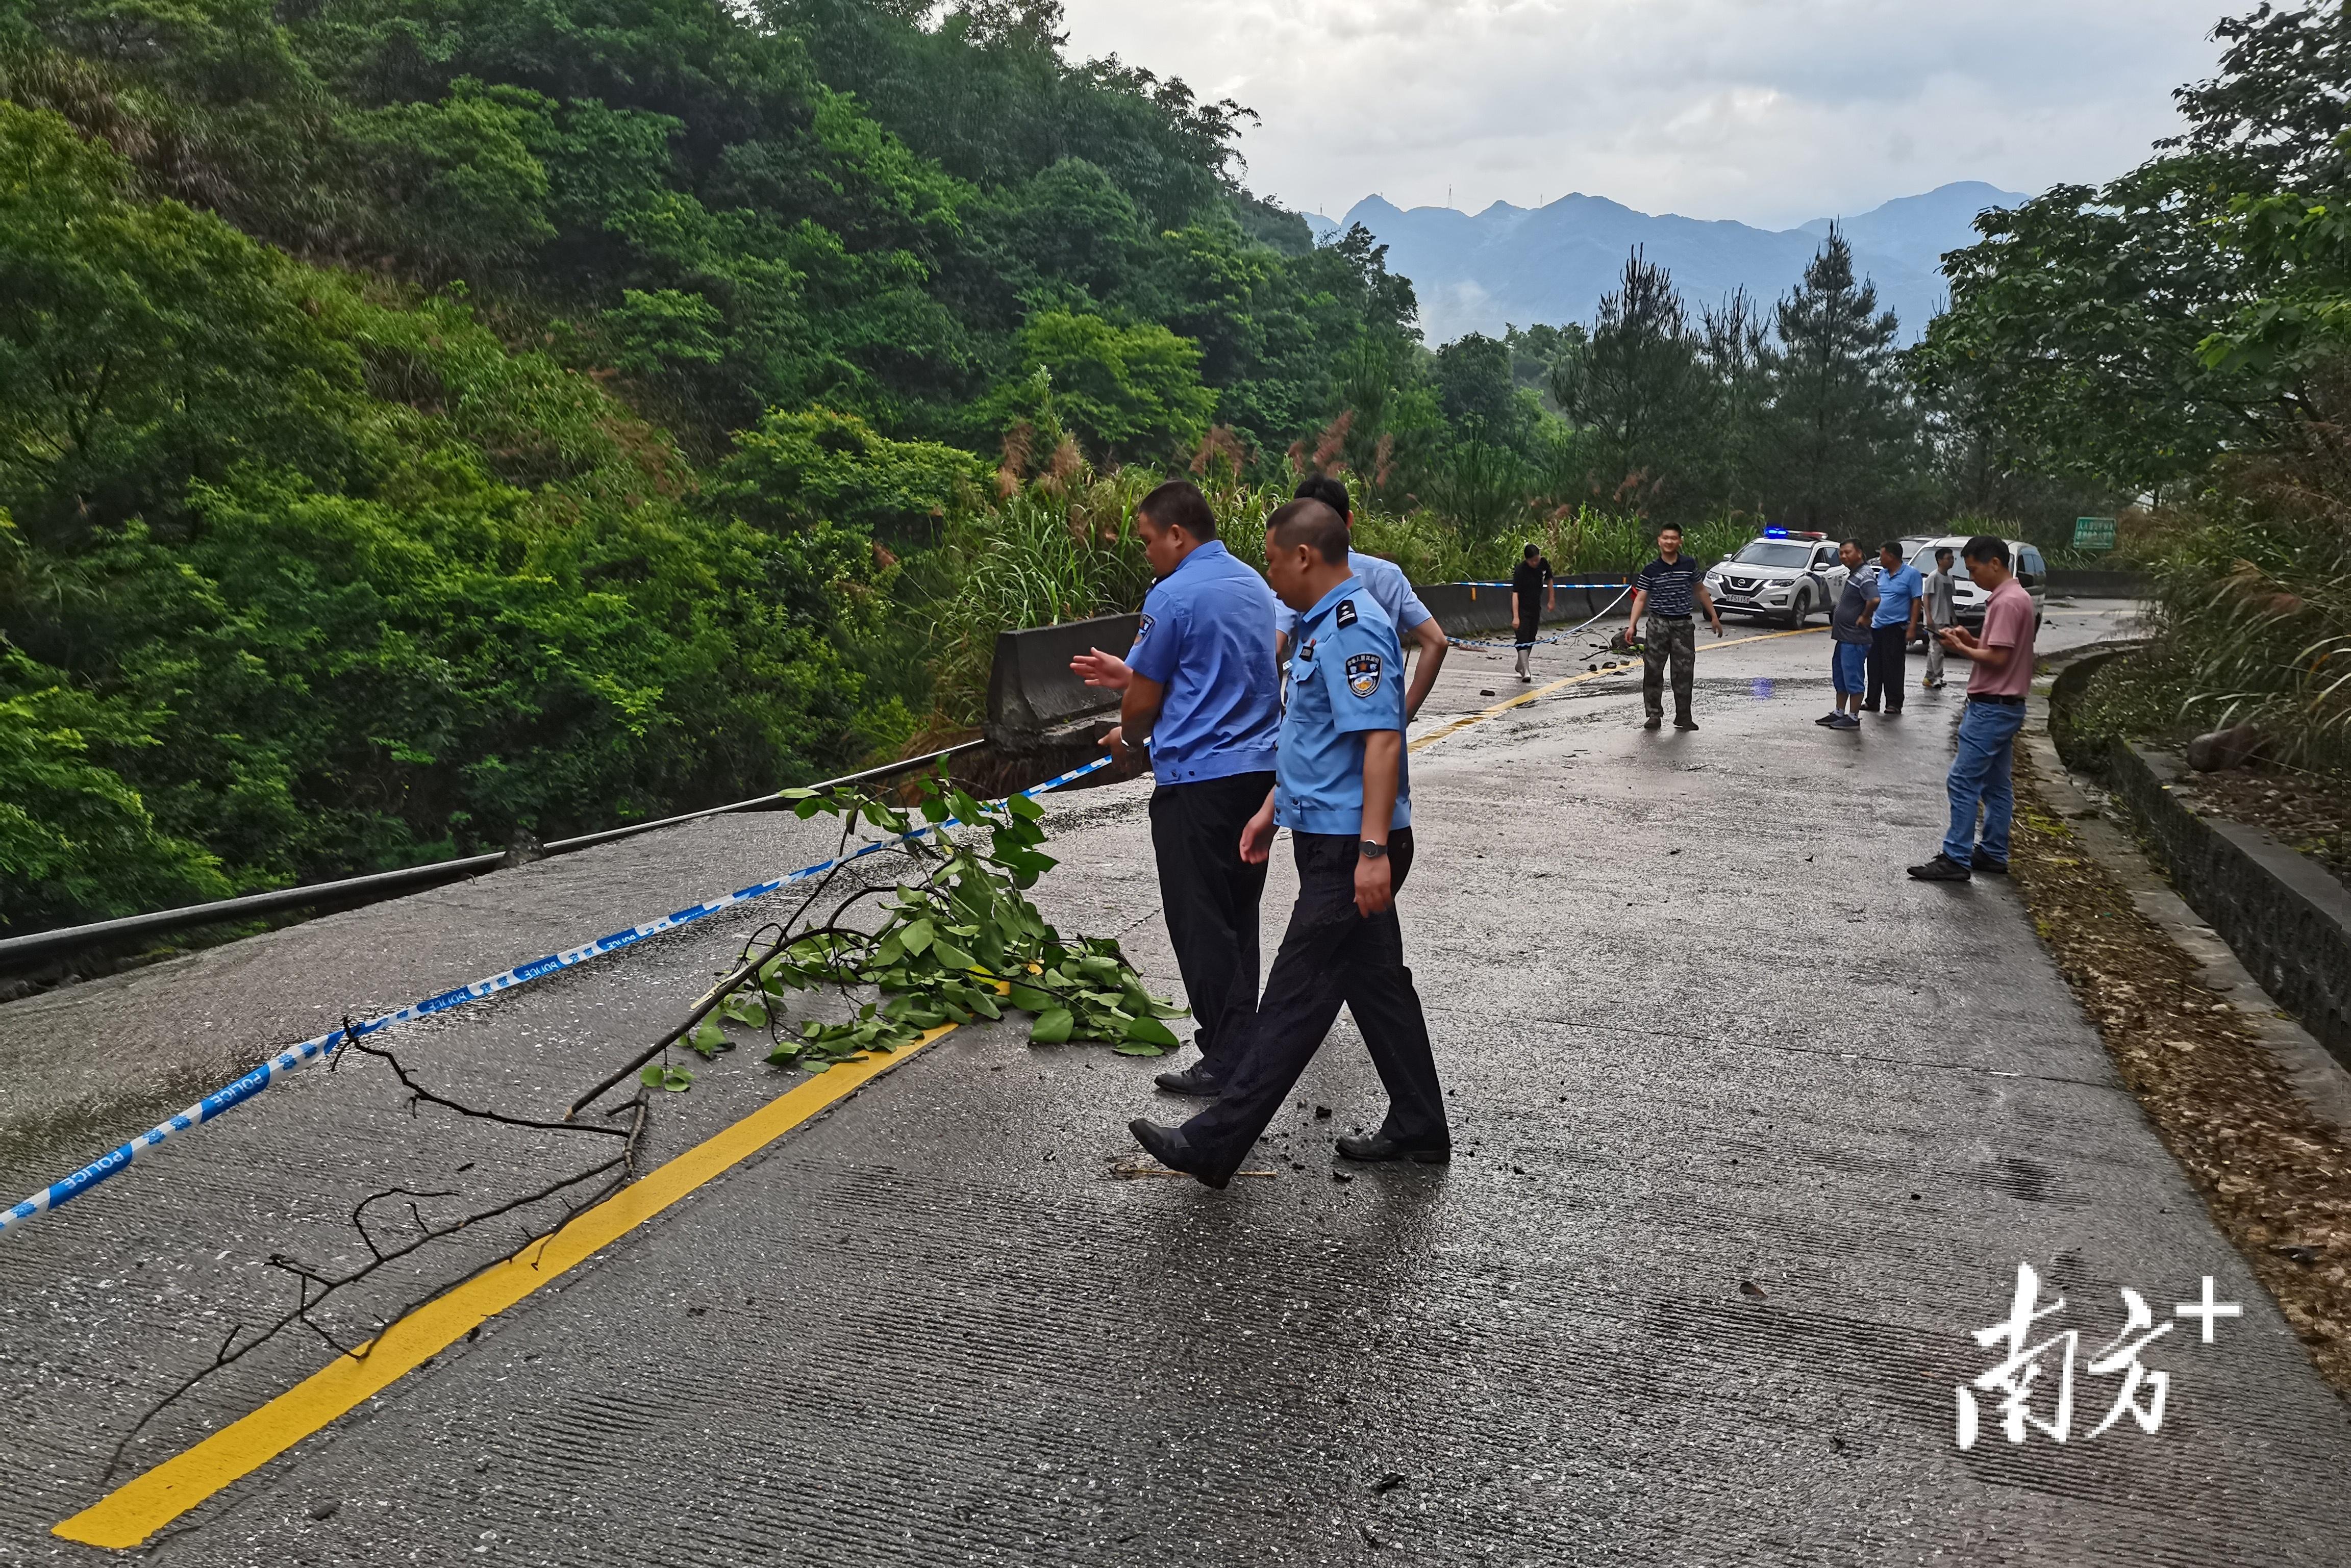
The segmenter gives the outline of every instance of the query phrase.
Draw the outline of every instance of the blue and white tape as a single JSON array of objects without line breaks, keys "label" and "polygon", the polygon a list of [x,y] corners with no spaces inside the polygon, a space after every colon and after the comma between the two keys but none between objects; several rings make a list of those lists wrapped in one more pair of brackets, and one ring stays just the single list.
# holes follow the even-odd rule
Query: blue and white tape
[{"label": "blue and white tape", "polygon": [[[1633,590],[1632,585],[1604,584],[1600,585],[1562,585],[1572,587],[1614,587],[1622,590],[1614,599],[1598,613],[1574,627],[1550,636],[1537,639],[1533,645],[1548,645],[1571,640],[1609,614]],[[1520,645],[1515,642],[1479,641],[1447,636],[1448,643],[1453,646],[1492,649],[1515,648]]]},{"label": "blue and white tape", "polygon": [[[351,1038],[363,1039],[402,1023],[426,1018],[556,973],[825,873],[849,862],[932,831],[927,824],[899,838],[870,842],[841,856],[688,907],[569,949],[531,961],[351,1026]],[[243,1103],[302,1066],[329,1058],[346,1033],[340,1028],[286,1050],[228,1085],[1,1213],[0,1235],[77,1197],[131,1166],[141,1154]],[[1106,756],[1018,793],[1032,798],[1092,773],[1110,764]],[[940,826],[959,825],[952,817]]]}]

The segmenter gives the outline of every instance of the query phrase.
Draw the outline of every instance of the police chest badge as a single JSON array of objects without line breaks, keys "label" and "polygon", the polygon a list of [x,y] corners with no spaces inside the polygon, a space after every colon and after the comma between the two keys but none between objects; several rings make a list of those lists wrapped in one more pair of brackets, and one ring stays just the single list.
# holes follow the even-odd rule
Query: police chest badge
[{"label": "police chest badge", "polygon": [[1346,661],[1344,668],[1350,688],[1358,697],[1368,697],[1379,689],[1383,674],[1383,658],[1377,653],[1361,653],[1350,656]]}]

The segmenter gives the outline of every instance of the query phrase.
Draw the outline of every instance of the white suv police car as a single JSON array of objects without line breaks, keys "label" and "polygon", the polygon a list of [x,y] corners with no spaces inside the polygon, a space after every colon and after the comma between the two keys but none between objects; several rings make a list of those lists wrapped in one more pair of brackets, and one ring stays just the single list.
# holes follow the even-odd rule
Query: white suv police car
[{"label": "white suv police car", "polygon": [[1798,532],[1772,527],[1708,570],[1704,581],[1719,610],[1771,619],[1790,627],[1802,626],[1813,614],[1831,612],[1848,575],[1840,559],[1837,544],[1820,532]]}]

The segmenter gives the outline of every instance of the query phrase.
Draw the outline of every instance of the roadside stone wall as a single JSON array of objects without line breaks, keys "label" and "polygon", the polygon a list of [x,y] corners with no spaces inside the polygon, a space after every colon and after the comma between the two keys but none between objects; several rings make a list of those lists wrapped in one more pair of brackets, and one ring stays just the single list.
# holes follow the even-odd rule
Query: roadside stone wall
[{"label": "roadside stone wall", "polygon": [[2240,822],[2198,813],[2181,795],[2189,777],[2184,764],[2171,754],[2122,740],[2110,746],[2105,775],[2117,798],[2126,802],[2155,842],[2175,887],[2192,908],[2220,934],[2269,993],[2292,1012],[2337,1060],[2351,1067],[2351,890],[2301,854]]}]

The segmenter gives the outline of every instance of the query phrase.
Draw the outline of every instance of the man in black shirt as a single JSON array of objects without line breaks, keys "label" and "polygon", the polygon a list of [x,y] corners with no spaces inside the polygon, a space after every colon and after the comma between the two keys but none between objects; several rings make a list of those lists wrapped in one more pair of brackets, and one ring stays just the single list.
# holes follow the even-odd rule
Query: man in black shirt
[{"label": "man in black shirt", "polygon": [[1721,621],[1703,580],[1703,567],[1681,554],[1682,534],[1677,527],[1667,524],[1657,534],[1658,556],[1641,569],[1635,578],[1631,626],[1639,630],[1645,646],[1643,690],[1646,717],[1644,728],[1656,730],[1663,721],[1662,688],[1668,661],[1677,712],[1675,726],[1679,731],[1698,728],[1691,713],[1695,653],[1693,602],[1704,608],[1718,639],[1725,633]]},{"label": "man in black shirt", "polygon": [[1522,682],[1531,682],[1530,660],[1537,637],[1541,614],[1554,607],[1553,571],[1534,543],[1525,545],[1522,560],[1513,571],[1512,587],[1518,674]]}]

